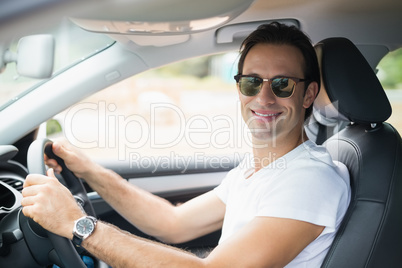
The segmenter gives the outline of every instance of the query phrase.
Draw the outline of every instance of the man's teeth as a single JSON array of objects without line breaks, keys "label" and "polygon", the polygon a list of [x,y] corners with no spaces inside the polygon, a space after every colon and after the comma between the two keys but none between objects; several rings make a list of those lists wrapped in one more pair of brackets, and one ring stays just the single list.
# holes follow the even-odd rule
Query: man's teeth
[{"label": "man's teeth", "polygon": [[265,117],[274,116],[278,114],[279,113],[271,114],[263,114],[256,112],[255,113],[256,115]]}]

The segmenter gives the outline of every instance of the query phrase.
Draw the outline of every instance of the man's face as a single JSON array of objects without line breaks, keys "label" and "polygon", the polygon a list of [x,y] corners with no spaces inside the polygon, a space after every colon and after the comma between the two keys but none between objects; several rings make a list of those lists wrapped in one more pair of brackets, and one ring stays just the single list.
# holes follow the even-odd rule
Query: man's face
[{"label": "man's face", "polygon": [[[312,93],[309,87],[305,96],[304,94],[305,82],[300,82],[296,85],[294,93],[290,98],[284,99],[275,96],[270,87],[269,82],[265,81],[259,93],[254,96],[244,96],[239,90],[239,96],[241,104],[242,115],[251,132],[254,145],[260,144],[273,146],[278,145],[282,142],[293,142],[297,143],[301,138],[305,112],[305,109],[309,107],[314,99],[314,89]],[[245,58],[242,73],[244,75],[251,75],[263,78],[284,77],[292,77],[304,79],[303,66],[304,60],[301,52],[295,47],[287,45],[257,44],[250,50]]]}]

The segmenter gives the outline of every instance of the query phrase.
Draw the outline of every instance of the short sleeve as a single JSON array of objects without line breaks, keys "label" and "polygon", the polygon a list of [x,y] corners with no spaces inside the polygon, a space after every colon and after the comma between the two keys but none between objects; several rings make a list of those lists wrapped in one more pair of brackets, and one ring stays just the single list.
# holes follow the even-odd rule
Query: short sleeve
[{"label": "short sleeve", "polygon": [[235,179],[233,174],[235,171],[235,169],[230,170],[228,173],[222,181],[218,186],[214,188],[214,192],[223,203],[225,204],[227,203],[228,195],[230,187],[231,181],[233,179]]},{"label": "short sleeve", "polygon": [[[317,166],[309,164],[308,168],[287,169],[280,177],[275,185],[271,188],[260,192],[261,196],[258,208],[257,216],[265,216],[287,218],[308,222],[318,225],[325,226],[331,230],[335,230],[337,224],[338,214],[339,211],[345,211],[348,204],[348,187],[345,181],[334,167],[329,168],[322,165],[318,162]],[[349,176],[347,173],[342,176]]]},{"label": "short sleeve", "polygon": [[237,187],[236,186],[239,182],[240,181],[244,179],[244,173],[250,170],[249,164],[250,160],[249,158],[245,157],[240,163],[239,165],[228,172],[228,173],[219,185],[213,190],[215,193],[221,200],[224,204],[227,204],[228,199],[229,195],[229,191],[233,191],[233,187]]}]

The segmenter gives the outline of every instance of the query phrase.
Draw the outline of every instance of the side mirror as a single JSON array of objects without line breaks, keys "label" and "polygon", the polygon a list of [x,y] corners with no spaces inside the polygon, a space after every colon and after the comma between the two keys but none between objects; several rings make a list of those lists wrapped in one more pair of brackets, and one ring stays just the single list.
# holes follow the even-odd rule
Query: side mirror
[{"label": "side mirror", "polygon": [[60,123],[57,119],[51,118],[53,119],[49,119],[46,123],[46,137],[53,136],[51,135],[59,134],[63,132],[62,127]]},{"label": "side mirror", "polygon": [[51,77],[53,70],[54,59],[55,41],[53,35],[34,35],[21,38],[18,44],[17,51],[16,53],[7,49],[4,51],[0,51],[0,70],[4,68],[9,62],[16,62],[17,71],[19,75],[34,78],[42,79]]}]

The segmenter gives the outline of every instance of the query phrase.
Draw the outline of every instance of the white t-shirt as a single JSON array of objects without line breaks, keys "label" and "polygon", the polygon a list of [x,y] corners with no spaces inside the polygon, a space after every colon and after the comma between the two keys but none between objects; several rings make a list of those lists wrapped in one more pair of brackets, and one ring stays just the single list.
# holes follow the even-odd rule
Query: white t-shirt
[{"label": "white t-shirt", "polygon": [[295,149],[253,174],[254,171],[252,157],[247,157],[235,168],[231,170],[219,186],[213,190],[226,205],[226,211],[221,235],[220,244],[256,217],[263,216],[286,218],[308,222],[325,227],[322,233],[311,243],[292,261],[285,267],[304,267],[309,268],[320,267],[346,211],[350,201],[350,189],[349,174],[345,165],[339,162],[334,162],[325,148],[310,141],[306,141]]}]

